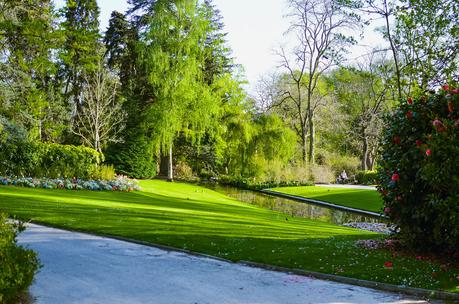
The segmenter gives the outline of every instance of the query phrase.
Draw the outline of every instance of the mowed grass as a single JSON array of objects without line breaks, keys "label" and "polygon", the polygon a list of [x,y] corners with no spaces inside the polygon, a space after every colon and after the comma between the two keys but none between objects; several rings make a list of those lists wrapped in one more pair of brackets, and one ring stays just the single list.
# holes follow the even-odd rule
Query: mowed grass
[{"label": "mowed grass", "polygon": [[[355,240],[383,238],[381,235],[307,219],[293,218],[284,214],[242,203],[208,189],[192,185],[159,181],[142,181],[143,191],[131,193],[51,190],[10,187],[0,187],[0,210],[24,220],[30,220],[52,226],[111,236],[117,236],[180,248],[208,254],[236,261],[243,260],[346,276],[357,278],[426,288],[441,289],[458,292],[456,276],[457,269],[440,269],[440,265],[434,264],[409,257],[393,257],[390,251],[382,250],[368,250],[355,247]],[[394,262],[394,269],[383,268],[386,261]],[[434,270],[437,274],[432,276]]]},{"label": "mowed grass", "polygon": [[270,190],[291,195],[318,200],[331,203],[338,205],[374,212],[382,212],[383,206],[383,201],[379,194],[376,190],[366,189],[336,188],[332,187],[312,186],[305,186],[301,187],[285,187],[269,189]]}]

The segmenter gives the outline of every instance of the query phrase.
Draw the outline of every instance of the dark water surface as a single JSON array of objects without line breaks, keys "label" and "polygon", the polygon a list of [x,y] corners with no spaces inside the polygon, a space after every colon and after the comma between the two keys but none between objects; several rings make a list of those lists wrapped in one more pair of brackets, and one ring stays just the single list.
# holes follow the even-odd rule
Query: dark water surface
[{"label": "dark water surface", "polygon": [[311,204],[303,203],[258,192],[249,190],[244,190],[229,186],[225,186],[216,184],[204,184],[203,186],[211,189],[243,202],[283,213],[293,217],[302,217],[340,225],[348,223],[359,222],[376,223],[383,222],[381,219],[360,215],[353,213],[315,205]]}]

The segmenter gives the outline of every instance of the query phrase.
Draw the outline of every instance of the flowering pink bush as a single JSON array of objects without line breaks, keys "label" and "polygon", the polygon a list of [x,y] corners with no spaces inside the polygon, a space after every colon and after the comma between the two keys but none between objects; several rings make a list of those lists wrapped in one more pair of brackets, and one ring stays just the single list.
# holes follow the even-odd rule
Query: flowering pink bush
[{"label": "flowering pink bush", "polygon": [[400,235],[404,241],[418,248],[455,252],[459,252],[459,90],[450,86],[443,86],[439,93],[414,98],[410,98],[402,102],[395,111],[386,117],[386,129],[383,134],[381,161],[378,176],[380,184],[379,189],[385,203],[384,211],[400,229]]}]

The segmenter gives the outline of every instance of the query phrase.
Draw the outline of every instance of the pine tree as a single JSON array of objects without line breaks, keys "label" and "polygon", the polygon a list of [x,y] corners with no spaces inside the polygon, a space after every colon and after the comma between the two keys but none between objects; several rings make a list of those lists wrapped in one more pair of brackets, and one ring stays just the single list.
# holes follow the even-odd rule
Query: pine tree
[{"label": "pine tree", "polygon": [[204,67],[205,81],[209,84],[213,83],[215,77],[220,77],[227,73],[232,73],[234,66],[233,60],[231,57],[231,50],[227,45],[226,36],[228,35],[224,31],[224,27],[223,18],[220,12],[211,1],[213,0],[205,0],[201,7],[205,18],[208,23],[207,33],[205,43],[205,65]]},{"label": "pine tree", "polygon": [[112,144],[104,152],[107,161],[115,166],[118,173],[138,178],[153,178],[156,174],[156,154],[146,126],[145,109],[152,99],[152,95],[147,84],[146,73],[144,65],[139,58],[138,46],[139,42],[139,31],[134,22],[128,22],[126,16],[118,12],[113,12],[109,21],[109,26],[104,37],[104,42],[106,50],[105,56],[109,67],[114,73],[118,73],[121,84],[120,96],[124,99],[123,106],[123,112],[126,113],[126,127],[121,135],[125,142]]},{"label": "pine tree", "polygon": [[62,62],[61,76],[64,86],[64,91],[65,95],[73,109],[75,115],[81,107],[82,89],[85,77],[94,72],[97,68],[100,57],[100,51],[101,47],[99,29],[99,10],[96,0],[67,0],[65,7],[61,11],[62,15],[65,19],[61,25],[65,40],[60,54],[60,58]]},{"label": "pine tree", "polygon": [[105,45],[106,50],[105,55],[109,68],[114,69],[120,69],[129,51],[128,48],[129,41],[130,27],[129,23],[126,18],[123,14],[117,11],[113,11],[110,18],[108,28],[106,32],[103,40]]}]

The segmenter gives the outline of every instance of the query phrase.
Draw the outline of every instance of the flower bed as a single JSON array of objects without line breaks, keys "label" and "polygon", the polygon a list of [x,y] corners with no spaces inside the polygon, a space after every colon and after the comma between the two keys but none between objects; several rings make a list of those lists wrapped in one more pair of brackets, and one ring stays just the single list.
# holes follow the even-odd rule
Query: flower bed
[{"label": "flower bed", "polygon": [[59,179],[37,178],[20,178],[0,177],[0,185],[7,185],[32,188],[53,189],[81,190],[100,191],[117,191],[128,192],[141,190],[136,180],[133,180],[123,176],[119,176],[114,180],[107,181],[103,180],[93,180],[71,179]]}]

